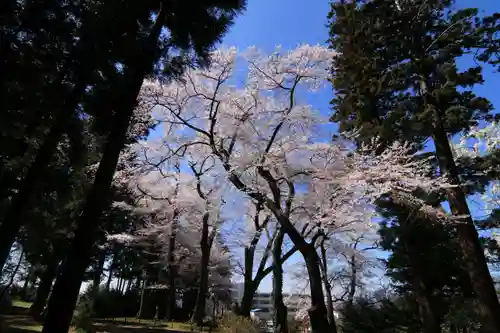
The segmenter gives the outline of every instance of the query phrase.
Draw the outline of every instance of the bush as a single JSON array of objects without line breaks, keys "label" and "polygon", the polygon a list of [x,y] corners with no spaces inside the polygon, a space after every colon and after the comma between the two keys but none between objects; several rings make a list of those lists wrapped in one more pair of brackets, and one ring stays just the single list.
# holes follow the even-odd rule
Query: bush
[{"label": "bush", "polygon": [[0,295],[4,294],[0,300],[0,313],[7,313],[11,311],[12,305],[12,300],[9,290],[4,290],[7,288],[4,286],[0,286]]},{"label": "bush", "polygon": [[222,318],[218,326],[221,333],[261,333],[262,329],[260,325],[254,321],[249,318],[238,316],[233,313],[228,313]]}]

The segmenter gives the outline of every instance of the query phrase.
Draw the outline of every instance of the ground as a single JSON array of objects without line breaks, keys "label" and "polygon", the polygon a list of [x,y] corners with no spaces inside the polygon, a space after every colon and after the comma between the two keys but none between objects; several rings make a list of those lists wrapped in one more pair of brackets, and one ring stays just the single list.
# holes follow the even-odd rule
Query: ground
[{"label": "ground", "polygon": [[[139,320],[135,318],[114,318],[112,319],[99,319],[94,322],[95,333],[169,333],[192,332],[201,332],[198,328],[191,327],[188,323],[171,323],[159,322],[151,320]],[[14,301],[12,312],[1,317],[0,322],[0,333],[22,333],[41,332],[43,326],[34,320],[27,312],[32,303]],[[204,332],[209,332],[206,327]],[[70,333],[75,332],[71,329]]]}]

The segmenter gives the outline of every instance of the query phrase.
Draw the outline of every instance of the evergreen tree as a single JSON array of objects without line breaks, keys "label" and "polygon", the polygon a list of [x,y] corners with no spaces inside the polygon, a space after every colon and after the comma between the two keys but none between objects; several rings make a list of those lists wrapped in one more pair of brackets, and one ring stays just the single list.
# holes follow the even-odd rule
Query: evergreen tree
[{"label": "evergreen tree", "polygon": [[[478,18],[477,9],[452,10],[453,1],[404,1],[372,0],[333,3],[330,15],[330,46],[340,53],[335,59],[333,69],[333,85],[337,95],[332,102],[334,111],[333,120],[340,123],[341,130],[361,128],[359,140],[363,141],[378,135],[383,142],[389,143],[398,139],[410,140],[422,148],[429,139],[433,139],[437,164],[441,173],[447,174],[453,184],[458,184],[459,170],[455,164],[449,143],[449,137],[468,129],[482,121],[492,119],[490,102],[476,95],[470,90],[474,85],[483,83],[480,65],[460,71],[457,66],[457,58],[488,47],[488,43],[483,37],[489,18]],[[462,253],[464,266],[469,274],[473,289],[479,300],[479,310],[485,318],[489,331],[500,332],[499,305],[476,229],[471,218],[469,217],[454,226]],[[457,187],[449,190],[447,198],[454,215],[470,216],[463,188]]]},{"label": "evergreen tree", "polygon": [[[107,93],[108,97],[97,103],[89,113],[94,114],[104,107],[112,107],[113,113],[111,117],[112,124],[92,187],[83,206],[82,213],[77,220],[77,225],[74,239],[55,284],[48,306],[43,332],[67,332],[85,270],[92,253],[92,247],[98,226],[99,216],[104,208],[119,155],[127,140],[127,132],[139,92],[144,78],[151,73],[156,62],[160,59],[165,60],[161,68],[168,74],[178,73],[186,62],[172,61],[172,53],[176,49],[186,53],[194,51],[196,57],[207,60],[208,52],[226,30],[235,16],[243,7],[243,1],[215,1],[191,3],[174,3],[152,2],[150,8],[138,12],[150,14],[155,11],[156,15],[154,23],[144,24],[145,30],[133,30],[132,33],[139,37],[137,41],[129,45],[128,54],[123,61],[124,68],[123,81]],[[163,39],[161,32],[165,26],[171,33]],[[135,2],[134,5],[144,5]]]}]

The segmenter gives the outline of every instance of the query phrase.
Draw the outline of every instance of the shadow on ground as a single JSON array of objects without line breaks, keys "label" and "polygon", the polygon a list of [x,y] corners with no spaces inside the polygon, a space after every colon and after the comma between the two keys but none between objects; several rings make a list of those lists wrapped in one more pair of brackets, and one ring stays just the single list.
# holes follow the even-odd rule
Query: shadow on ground
[{"label": "shadow on ground", "polygon": [[108,321],[104,321],[96,320],[93,325],[97,332],[102,333],[153,333],[185,333],[185,332],[173,330],[170,330],[167,325],[163,325],[159,324],[154,327],[152,325],[122,321],[116,321],[113,323]]}]

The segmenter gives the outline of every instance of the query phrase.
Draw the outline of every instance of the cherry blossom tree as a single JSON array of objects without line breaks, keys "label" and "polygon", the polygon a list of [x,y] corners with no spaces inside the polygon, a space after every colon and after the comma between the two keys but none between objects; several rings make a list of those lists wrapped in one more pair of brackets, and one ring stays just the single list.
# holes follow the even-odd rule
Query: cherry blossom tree
[{"label": "cherry blossom tree", "polygon": [[[188,153],[194,156],[211,156],[218,164],[215,168],[236,188],[254,202],[268,210],[305,259],[310,284],[311,306],[309,313],[313,332],[336,331],[335,325],[328,322],[321,277],[320,259],[316,250],[316,243],[329,229],[360,220],[359,215],[367,215],[377,198],[389,193],[414,208],[415,212],[431,215],[436,219],[450,218],[440,211],[415,198],[412,194],[416,189],[437,190],[446,185],[443,179],[430,177],[428,162],[412,158],[410,146],[403,144],[394,144],[379,155],[364,153],[374,147],[361,147],[361,153],[347,141],[337,140],[333,143],[324,143],[325,137],[329,137],[327,120],[309,105],[301,103],[301,95],[317,91],[328,78],[332,52],[320,46],[303,45],[289,52],[283,52],[278,48],[274,54],[266,55],[253,48],[239,56],[235,48],[218,50],[212,53],[212,65],[208,69],[186,71],[182,81],[167,85],[149,81],[142,86],[141,101],[154,107],[153,117],[164,125],[166,137],[162,140],[168,143],[172,155],[181,156]],[[236,85],[240,73],[236,68],[236,62],[241,59],[249,65],[242,87]],[[310,217],[306,222],[304,216]]]}]

